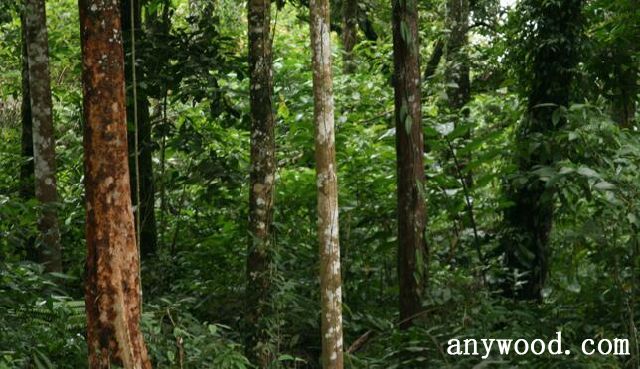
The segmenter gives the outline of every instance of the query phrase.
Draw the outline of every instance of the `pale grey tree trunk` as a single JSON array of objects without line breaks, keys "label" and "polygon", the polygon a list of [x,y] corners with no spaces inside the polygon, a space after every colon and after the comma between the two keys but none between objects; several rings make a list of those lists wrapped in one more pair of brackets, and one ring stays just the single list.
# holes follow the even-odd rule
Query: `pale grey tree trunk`
[{"label": "pale grey tree trunk", "polygon": [[331,62],[330,24],[329,0],[310,0],[310,11],[314,104],[316,172],[318,200],[318,234],[320,246],[320,273],[321,303],[322,363],[324,369],[343,369],[342,301],[338,215],[338,195],[335,150],[334,110]]},{"label": "pale grey tree trunk", "polygon": [[32,127],[34,162],[35,194],[42,207],[38,225],[41,235],[42,245],[41,258],[46,270],[54,272],[62,272],[60,238],[56,206],[58,200],[56,178],[55,147],[52,101],[50,85],[49,59],[45,4],[45,0],[26,0],[25,17],[27,55],[32,122]]}]

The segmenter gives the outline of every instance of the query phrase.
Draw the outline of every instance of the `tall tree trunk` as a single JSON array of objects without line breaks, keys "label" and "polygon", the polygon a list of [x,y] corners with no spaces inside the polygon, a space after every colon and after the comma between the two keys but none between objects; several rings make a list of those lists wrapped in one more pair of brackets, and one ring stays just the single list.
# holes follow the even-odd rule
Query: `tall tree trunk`
[{"label": "tall tree trunk", "polygon": [[90,369],[108,369],[113,363],[128,369],[150,369],[151,365],[139,326],[141,310],[141,298],[139,272],[139,257],[136,243],[131,201],[127,148],[124,65],[119,6],[119,1],[105,3],[101,0],[80,0],[81,45],[83,58],[84,128],[87,256],[85,290],[85,299],[87,318],[87,336]]},{"label": "tall tree trunk", "polygon": [[636,102],[638,91],[638,69],[634,64],[628,48],[619,48],[614,51],[614,76],[616,81],[614,94],[611,99],[611,103],[612,117],[621,127],[630,129],[634,127],[635,123]]},{"label": "tall tree trunk", "polygon": [[[469,0],[447,0],[447,9],[446,28],[450,31],[447,45],[446,56],[447,68],[446,75],[447,81],[446,91],[448,99],[448,103],[451,113],[455,114],[454,123],[457,127],[463,119],[468,116],[468,109],[462,110],[471,98],[470,68],[467,54],[464,49],[468,42],[469,19],[470,15]],[[457,159],[451,174],[456,177],[460,177],[459,181],[465,181],[465,186],[470,187],[472,183],[472,177],[471,173],[465,173],[465,169],[471,160],[471,153]],[[471,131],[467,131],[463,138],[468,139],[471,137]],[[447,156],[449,160],[454,153],[448,153]]]},{"label": "tall tree trunk", "polygon": [[393,28],[395,109],[396,135],[397,173],[398,256],[398,273],[400,293],[399,300],[401,327],[405,328],[411,325],[411,318],[421,310],[421,297],[426,276],[427,258],[425,235],[426,212],[423,194],[424,179],[423,152],[423,135],[421,125],[421,104],[418,21],[418,14],[416,0],[392,0],[393,6],[392,22]]},{"label": "tall tree trunk", "polygon": [[355,71],[356,67],[353,54],[353,50],[357,42],[358,9],[358,5],[357,0],[343,0],[343,7],[342,11],[343,15],[343,26],[342,39],[344,50],[344,64],[343,68],[345,73],[352,73]]},{"label": "tall tree trunk", "polygon": [[[34,172],[33,153],[33,141],[32,124],[31,105],[29,87],[29,71],[27,49],[26,22],[24,12],[22,12],[21,15],[22,70],[22,95],[21,118],[22,123],[21,142],[21,156],[23,161],[20,170],[20,197],[25,201],[32,200],[35,196]],[[26,254],[26,259],[35,262],[40,261],[35,248],[35,239],[28,232],[23,239],[23,248]]]},{"label": "tall tree trunk", "polygon": [[60,237],[56,207],[58,200],[56,178],[55,141],[53,125],[53,114],[49,66],[48,34],[46,24],[45,0],[26,0],[25,17],[27,54],[28,58],[29,90],[31,106],[34,162],[35,194],[42,208],[38,223],[42,241],[42,249],[39,253],[46,270],[54,272],[62,272]]},{"label": "tall tree trunk", "polygon": [[468,44],[469,14],[469,0],[447,0],[447,11],[446,26],[450,33],[447,45],[447,93],[449,105],[452,111],[457,113],[470,99],[470,83],[468,57],[463,49]]},{"label": "tall tree trunk", "polygon": [[249,359],[263,369],[268,367],[274,356],[269,344],[269,328],[268,323],[271,310],[271,282],[270,271],[272,256],[272,226],[275,174],[276,167],[274,121],[272,102],[273,81],[272,76],[272,52],[270,15],[271,11],[271,0],[249,0],[248,5],[249,69],[250,74],[251,136],[251,162],[249,208],[249,239],[247,265],[247,307],[246,322],[249,330],[246,341],[246,352]]},{"label": "tall tree trunk", "polygon": [[318,232],[320,251],[320,274],[321,304],[322,364],[324,369],[343,369],[342,299],[338,213],[338,188],[336,170],[334,107],[331,62],[330,24],[329,0],[310,0],[310,19],[312,58],[314,100],[315,150],[318,205]]},{"label": "tall tree trunk", "polygon": [[[554,210],[554,193],[539,178],[530,172],[537,166],[551,166],[560,159],[559,148],[553,146],[553,136],[567,121],[562,117],[554,123],[553,115],[558,107],[568,106],[576,61],[575,47],[578,43],[580,29],[581,9],[581,0],[566,0],[562,2],[549,2],[545,0],[530,0],[524,4],[529,6],[533,15],[531,21],[537,23],[537,29],[531,37],[535,37],[532,41],[535,46],[531,51],[532,72],[528,94],[528,115],[516,132],[517,160],[520,174],[519,179],[509,184],[506,195],[514,205],[506,209],[504,215],[505,229],[501,241],[506,257],[505,261],[513,276],[516,272],[527,272],[523,285],[518,289],[511,283],[507,283],[506,295],[525,300],[542,300],[541,294],[549,272],[549,239],[552,227]],[[526,178],[526,183],[519,182],[521,178]]]},{"label": "tall tree trunk", "polygon": [[[141,218],[135,222],[140,225],[139,233],[141,257],[154,255],[157,250],[157,228],[155,214],[155,187],[152,162],[153,144],[151,134],[151,126],[148,99],[145,90],[137,87],[135,99],[137,109],[134,108],[133,79],[131,32],[131,2],[133,1],[134,13],[134,22],[136,42],[144,36],[141,27],[141,6],[139,0],[121,0],[121,21],[124,40],[125,56],[125,71],[127,98],[127,106],[129,161],[132,202],[137,207],[134,216]],[[137,68],[136,83],[139,86],[144,77],[143,69]],[[136,170],[136,125],[134,119],[135,115],[137,110],[137,130],[138,148],[137,155],[138,167]],[[141,179],[138,184],[138,174]],[[140,201],[138,201],[138,191],[140,196]]]}]

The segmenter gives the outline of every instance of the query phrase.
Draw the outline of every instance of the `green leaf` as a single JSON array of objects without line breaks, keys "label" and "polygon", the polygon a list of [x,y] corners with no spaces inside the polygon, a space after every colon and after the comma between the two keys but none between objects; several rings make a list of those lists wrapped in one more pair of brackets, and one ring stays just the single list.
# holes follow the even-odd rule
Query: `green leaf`
[{"label": "green leaf", "polygon": [[601,181],[594,185],[595,188],[601,190],[611,190],[616,188],[617,187],[613,184],[605,181]]},{"label": "green leaf", "polygon": [[580,166],[582,167],[578,168],[577,173],[588,178],[601,178],[599,174],[597,172],[590,168],[585,166]]}]

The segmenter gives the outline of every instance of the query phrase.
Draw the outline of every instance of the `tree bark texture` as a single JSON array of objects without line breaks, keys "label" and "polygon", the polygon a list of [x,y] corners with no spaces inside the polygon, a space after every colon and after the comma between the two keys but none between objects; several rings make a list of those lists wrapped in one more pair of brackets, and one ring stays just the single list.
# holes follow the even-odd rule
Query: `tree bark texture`
[{"label": "tree bark texture", "polygon": [[342,39],[344,50],[344,66],[343,68],[345,73],[352,73],[355,71],[356,67],[353,54],[353,50],[357,42],[358,11],[358,5],[357,0],[343,0],[343,7],[342,11],[343,15],[343,24]]},{"label": "tree bark texture", "polygon": [[[155,186],[152,161],[153,147],[149,109],[149,101],[144,89],[136,87],[138,154],[138,166],[139,173],[136,172],[135,159],[136,152],[135,145],[134,105],[132,62],[130,55],[132,50],[131,39],[131,1],[134,1],[134,21],[136,41],[144,37],[141,25],[141,6],[139,0],[122,0],[121,20],[125,52],[125,71],[127,98],[127,106],[129,161],[132,202],[137,208],[134,213],[135,217],[140,216],[140,247],[141,257],[151,256],[156,253],[158,240],[157,225],[155,215]],[[144,80],[144,68],[137,68],[137,86]],[[138,173],[140,178],[139,188],[140,196],[140,202],[137,197]],[[139,49],[138,56],[142,55]]]},{"label": "tree bark texture", "polygon": [[269,320],[271,313],[271,281],[270,270],[272,259],[272,224],[276,168],[274,120],[272,99],[273,87],[272,71],[271,14],[271,0],[249,0],[248,5],[249,67],[250,77],[251,137],[251,159],[249,209],[249,237],[247,267],[247,302],[246,321],[248,329],[246,341],[246,349],[247,357],[260,368],[267,368],[274,358],[274,353],[270,347]]},{"label": "tree bark texture", "polygon": [[62,264],[59,227],[56,207],[58,200],[56,178],[55,141],[53,123],[53,111],[50,81],[48,39],[45,5],[44,0],[26,0],[25,16],[26,40],[28,62],[29,88],[31,111],[34,166],[35,194],[42,208],[38,223],[42,244],[41,248],[38,252],[46,270],[54,272],[62,272]]},{"label": "tree bark texture", "polygon": [[581,14],[581,0],[566,0],[562,2],[549,2],[542,0],[531,0],[534,17],[533,21],[538,24],[536,32],[531,35],[535,48],[531,51],[533,67],[528,95],[528,116],[518,128],[516,134],[518,177],[525,179],[525,183],[512,181],[507,190],[507,197],[515,204],[505,210],[504,219],[506,227],[501,241],[505,254],[506,265],[513,274],[526,272],[523,287],[516,289],[512,283],[507,283],[505,294],[523,300],[541,300],[543,288],[549,273],[549,239],[552,227],[554,211],[554,196],[552,188],[547,188],[537,175],[530,173],[537,166],[551,166],[561,158],[561,149],[554,146],[553,136],[567,122],[563,117],[554,123],[553,115],[558,107],[568,107],[576,62]]},{"label": "tree bark texture", "polygon": [[81,43],[83,60],[84,128],[87,256],[85,290],[85,299],[87,318],[87,339],[90,369],[106,369],[115,364],[128,369],[147,369],[151,368],[142,334],[139,328],[141,301],[139,270],[139,257],[136,242],[130,191],[127,145],[124,64],[120,18],[119,1],[80,0]]},{"label": "tree bark texture", "polygon": [[427,259],[427,252],[425,239],[426,207],[423,195],[424,178],[423,153],[423,135],[421,125],[421,103],[418,22],[418,16],[416,0],[392,0],[393,6],[392,22],[393,28],[395,111],[396,134],[397,174],[398,257],[397,266],[400,292],[399,301],[401,328],[406,328],[411,325],[411,317],[421,311],[421,297],[426,277]]},{"label": "tree bark texture", "polygon": [[315,143],[316,174],[318,198],[318,234],[320,246],[320,273],[321,305],[322,363],[324,369],[343,369],[342,298],[338,214],[338,191],[335,146],[335,129],[332,72],[331,67],[330,14],[329,0],[310,0],[310,17],[314,102]]},{"label": "tree bark texture", "polygon": [[[21,79],[22,89],[21,120],[22,129],[21,134],[21,156],[23,161],[20,170],[20,197],[25,201],[35,198],[34,170],[33,153],[33,139],[32,126],[31,105],[29,87],[29,71],[27,49],[26,22],[24,11],[21,15],[22,71]],[[35,245],[35,238],[28,234],[23,237],[23,248],[26,255],[26,259],[35,262],[40,262]]]}]

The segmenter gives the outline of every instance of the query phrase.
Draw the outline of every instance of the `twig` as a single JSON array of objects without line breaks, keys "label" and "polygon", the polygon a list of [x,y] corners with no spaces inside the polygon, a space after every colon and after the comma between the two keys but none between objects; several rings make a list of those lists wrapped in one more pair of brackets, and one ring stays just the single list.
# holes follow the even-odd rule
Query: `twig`
[{"label": "twig", "polygon": [[[184,368],[184,360],[185,356],[183,343],[183,339],[181,336],[177,336],[176,339],[176,347],[178,351],[178,360],[179,368],[182,369]],[[174,329],[178,326],[176,324],[173,319],[169,308],[167,308],[166,311],[170,321]]]},{"label": "twig", "polygon": [[471,224],[474,235],[474,242],[475,246],[480,262],[482,263],[481,274],[483,281],[486,286],[486,277],[484,268],[486,267],[486,263],[483,255],[481,251],[479,237],[472,204],[470,198],[469,190],[467,186],[466,181],[460,170],[461,167],[450,140],[446,137],[445,137],[448,147],[454,161],[454,164],[458,178],[461,183],[463,190],[465,201]]}]

